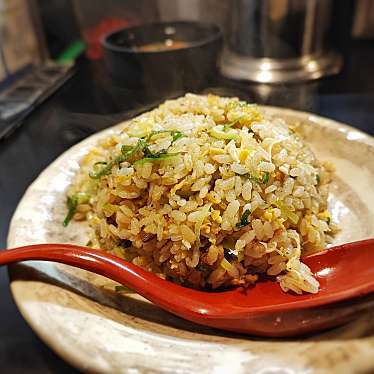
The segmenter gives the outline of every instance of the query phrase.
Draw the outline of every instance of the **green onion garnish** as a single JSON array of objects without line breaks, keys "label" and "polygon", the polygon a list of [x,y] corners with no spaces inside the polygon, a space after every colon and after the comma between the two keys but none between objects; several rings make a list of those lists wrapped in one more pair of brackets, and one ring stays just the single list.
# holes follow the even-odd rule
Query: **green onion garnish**
[{"label": "green onion garnish", "polygon": [[290,220],[290,222],[294,224],[295,225],[297,224],[299,220],[299,216],[294,212],[289,209],[282,201],[278,200],[273,203],[273,205],[274,205],[281,210],[282,215],[286,218]]},{"label": "green onion garnish", "polygon": [[263,184],[267,184],[269,182],[270,174],[269,172],[265,172],[263,176],[262,182]]},{"label": "green onion garnish", "polygon": [[63,222],[64,227],[68,226],[69,223],[75,214],[76,213],[76,209],[79,204],[83,204],[88,202],[90,198],[90,195],[84,192],[79,192],[67,197],[67,202],[66,202],[68,210],[68,212]]},{"label": "green onion garnish", "polygon": [[173,139],[172,138],[172,142],[174,142],[180,138],[187,136],[178,130],[154,130],[156,131],[152,131],[148,136],[144,137],[146,142],[148,143],[152,138],[153,136],[164,133],[170,133]]},{"label": "green onion garnish", "polygon": [[[144,151],[144,157],[133,164],[141,164],[146,162],[166,159],[177,154],[169,154],[166,157],[166,149],[156,153],[149,152],[148,146],[150,141],[155,135],[163,133],[170,133],[172,136],[172,142],[173,142],[185,136],[183,133],[177,130],[156,130],[158,131],[153,131],[145,137],[139,139],[135,146],[131,146],[123,145],[121,149],[121,154],[115,158],[111,161],[107,163],[103,161],[97,162],[94,166],[94,170],[89,173],[89,176],[93,179],[99,179],[102,177],[111,173],[113,167],[131,159],[139,152]],[[105,165],[100,169],[96,171],[98,165]]]},{"label": "green onion garnish", "polygon": [[270,177],[270,173],[266,172],[265,172],[262,177],[262,178],[255,176],[251,175],[250,173],[242,174],[241,176],[246,178],[257,183],[262,184],[267,184],[269,181]]},{"label": "green onion garnish", "polygon": [[145,157],[134,162],[134,165],[142,165],[148,162],[154,162],[161,161],[173,158],[179,155],[179,153],[165,153],[163,154],[162,154],[157,157]]},{"label": "green onion garnish", "polygon": [[[121,150],[121,154],[108,163],[102,168],[98,172],[89,172],[89,176],[94,179],[100,179],[102,176],[110,174],[113,166],[121,164],[121,163],[130,159],[137,153],[143,150],[147,146],[147,142],[143,139],[139,139],[135,146],[122,146]],[[104,162],[100,162],[99,164],[104,164]]]},{"label": "green onion garnish", "polygon": [[174,142],[179,139],[185,137],[186,137],[186,135],[179,131],[174,131],[173,133],[172,131],[172,135],[173,137],[172,142]]},{"label": "green onion garnish", "polygon": [[244,115],[230,122],[223,125],[223,130],[226,131],[227,131],[233,126],[237,123],[240,122],[241,119],[245,118],[245,115]]},{"label": "green onion garnish", "polygon": [[122,285],[116,285],[114,288],[115,291],[118,292],[134,293],[134,291],[127,287]]},{"label": "green onion garnish", "polygon": [[247,226],[249,224],[248,219],[248,218],[250,214],[250,210],[248,209],[246,209],[242,215],[239,222],[236,225],[237,228],[241,228]]}]

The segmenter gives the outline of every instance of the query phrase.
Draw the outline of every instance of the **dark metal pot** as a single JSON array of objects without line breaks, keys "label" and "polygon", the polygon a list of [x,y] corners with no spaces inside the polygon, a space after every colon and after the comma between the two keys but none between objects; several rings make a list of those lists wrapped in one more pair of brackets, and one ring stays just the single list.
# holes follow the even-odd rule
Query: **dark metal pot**
[{"label": "dark metal pot", "polygon": [[[222,45],[222,35],[220,29],[216,25],[197,22],[177,21],[179,22],[166,22],[149,24],[118,30],[108,35],[103,39],[104,59],[107,67],[116,84],[134,89],[143,89],[152,93],[166,94],[179,91],[202,89],[211,79],[217,71],[217,64]],[[165,41],[166,40],[184,42],[181,48],[146,51],[140,50],[142,46]]]}]

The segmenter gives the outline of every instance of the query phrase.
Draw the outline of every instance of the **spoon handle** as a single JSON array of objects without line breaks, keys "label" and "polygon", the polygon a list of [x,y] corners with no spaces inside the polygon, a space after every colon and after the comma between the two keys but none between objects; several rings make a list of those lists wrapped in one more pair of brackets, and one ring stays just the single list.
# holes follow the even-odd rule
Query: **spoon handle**
[{"label": "spoon handle", "polygon": [[66,244],[38,244],[0,251],[0,266],[16,262],[31,260],[44,261],[51,261],[61,263],[79,268],[101,275],[118,282],[130,288],[155,304],[171,312],[178,313],[179,309],[178,304],[199,310],[201,306],[200,302],[194,299],[193,291],[188,289],[181,292],[181,286],[165,280],[131,263],[101,250],[97,250],[81,246]]},{"label": "spoon handle", "polygon": [[151,273],[145,271],[139,267],[106,252],[76,245],[62,244],[38,244],[0,251],[0,266],[22,261],[34,260],[41,261],[49,261],[61,263],[79,268],[99,274],[125,285],[147,298],[151,295],[146,290],[147,286],[150,282],[154,285],[159,283],[163,280]]}]

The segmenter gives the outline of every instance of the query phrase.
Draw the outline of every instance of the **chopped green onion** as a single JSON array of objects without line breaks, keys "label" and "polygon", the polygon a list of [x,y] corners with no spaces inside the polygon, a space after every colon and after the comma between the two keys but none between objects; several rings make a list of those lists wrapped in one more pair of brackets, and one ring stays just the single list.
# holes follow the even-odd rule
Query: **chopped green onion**
[{"label": "chopped green onion", "polygon": [[255,104],[248,104],[247,102],[240,100],[241,101],[235,100],[231,100],[227,105],[227,111],[232,110],[230,109],[242,108],[248,106],[253,105]]},{"label": "chopped green onion", "polygon": [[239,122],[242,117],[239,117],[239,118],[232,121],[228,123],[224,124],[223,125],[223,130],[226,131],[227,131],[238,122]]},{"label": "chopped green onion", "polygon": [[145,164],[143,163],[149,162],[153,162],[165,160],[176,156],[180,153],[167,153],[167,150],[165,149],[158,152],[152,153],[147,146],[143,149],[143,151],[144,157],[134,162],[134,165]]},{"label": "chopped green onion", "polygon": [[114,288],[115,291],[118,292],[134,293],[134,291],[127,287],[122,285],[116,285]]},{"label": "chopped green onion", "polygon": [[225,131],[229,131],[227,130],[231,129],[232,126],[237,123],[237,120],[233,121],[229,123],[223,125],[223,130]]},{"label": "chopped green onion", "polygon": [[[153,136],[163,133],[170,133],[173,138],[172,142],[176,141],[185,135],[181,132],[177,130],[156,130],[158,131],[153,131],[146,136],[139,139],[136,145],[134,146],[123,145],[121,149],[121,154],[108,163],[103,161],[98,162],[94,164],[94,171],[90,172],[89,175],[92,179],[99,179],[104,176],[110,174],[113,167],[120,164],[125,161],[129,160],[139,152],[144,151],[144,157],[133,164],[142,164],[146,162],[152,162],[170,158],[177,154],[166,154],[167,150],[163,150],[157,153],[153,153],[148,149],[148,145]],[[96,165],[106,165],[100,169],[96,171]]]},{"label": "chopped green onion", "polygon": [[240,124],[240,120],[241,120],[247,116],[243,115],[232,121],[223,125],[224,132],[225,131],[227,131],[233,126],[237,123],[239,122]]},{"label": "chopped green onion", "polygon": [[[106,164],[107,165],[96,172],[94,171],[89,173],[89,177],[93,179],[100,179],[102,176],[110,174],[111,171],[114,165],[119,164],[124,161],[123,155],[121,155],[117,157],[110,162]],[[104,164],[104,163],[105,162],[101,163]]]},{"label": "chopped green onion", "polygon": [[320,176],[318,173],[316,176],[317,184],[320,184]]},{"label": "chopped green onion", "polygon": [[105,161],[99,161],[97,162],[92,166],[96,167],[98,165],[107,165],[107,162]]},{"label": "chopped green onion", "polygon": [[242,174],[241,176],[246,178],[257,183],[262,184],[267,184],[269,181],[270,177],[270,173],[266,172],[265,172],[262,177],[262,178],[255,176],[251,175],[250,173]]},{"label": "chopped green onion", "polygon": [[236,227],[239,228],[241,228],[247,226],[249,224],[248,219],[248,218],[250,214],[250,210],[248,209],[246,209],[242,215],[239,222],[237,224],[236,222]]},{"label": "chopped green onion", "polygon": [[125,145],[121,147],[121,151],[122,155],[126,158],[126,160],[133,156],[137,153],[144,150],[145,146],[146,148],[148,144],[144,139],[139,139],[135,146],[131,147],[132,146],[125,146]]},{"label": "chopped green onion", "polygon": [[297,224],[299,220],[299,216],[288,208],[282,201],[278,200],[277,201],[273,203],[273,204],[281,210],[282,215],[288,219],[294,224],[296,225]]},{"label": "chopped green onion", "polygon": [[242,175],[242,176],[252,181],[259,183],[261,183],[261,179],[257,177],[253,176],[249,173],[245,174]]},{"label": "chopped green onion", "polygon": [[77,193],[72,196],[74,196],[75,195],[78,200],[78,204],[81,204],[88,203],[90,198],[91,198],[91,195],[85,192],[77,192]]},{"label": "chopped green onion", "polygon": [[143,137],[143,140],[144,138],[146,142],[149,142],[152,138],[153,137],[156,135],[166,133],[170,133],[170,130],[155,130],[151,131],[148,135]]},{"label": "chopped green onion", "polygon": [[167,153],[167,150],[165,149],[159,151],[154,153],[149,150],[148,146],[146,146],[143,151],[143,154],[144,158],[157,158]]},{"label": "chopped green onion", "polygon": [[269,172],[265,172],[263,176],[262,182],[263,184],[267,184],[268,183],[270,178],[270,174]]},{"label": "chopped green onion", "polygon": [[76,213],[76,209],[79,204],[83,204],[88,202],[90,198],[90,195],[84,192],[79,192],[67,197],[67,202],[66,202],[68,210],[68,212],[63,222],[64,227],[68,226],[69,223],[75,214]]},{"label": "chopped green onion", "polygon": [[220,264],[221,267],[228,272],[230,272],[232,269],[233,265],[225,258],[223,258]]},{"label": "chopped green onion", "polygon": [[179,155],[179,153],[165,153],[167,154],[162,154],[157,157],[146,157],[138,160],[134,162],[134,165],[142,165],[148,162],[154,162],[161,161],[173,158]]},{"label": "chopped green onion", "polygon": [[263,183],[263,179],[260,178],[252,175],[249,173],[245,174],[242,175],[242,176],[250,180],[260,184]]},{"label": "chopped green onion", "polygon": [[173,139],[172,138],[172,142],[174,142],[180,138],[187,136],[178,130],[156,130],[154,131],[153,131],[147,136],[145,138],[146,141],[149,142],[153,136],[164,133],[170,133]]},{"label": "chopped green onion", "polygon": [[123,145],[122,145],[121,149],[121,153],[123,154],[132,150],[133,148],[133,146]]},{"label": "chopped green onion", "polygon": [[[143,139],[139,139],[135,146],[130,146],[124,145],[121,149],[121,154],[108,163],[102,168],[96,172],[90,172],[89,175],[92,179],[99,179],[104,176],[110,174],[113,166],[118,165],[134,156],[137,153],[143,150],[147,146],[147,142]],[[104,164],[104,161],[99,163]]]},{"label": "chopped green onion", "polygon": [[327,217],[327,223],[329,226],[331,222],[331,218],[329,217]]},{"label": "chopped green onion", "polygon": [[186,135],[179,131],[175,131],[171,133],[173,137],[172,141],[173,143],[179,139],[185,137],[186,137]]},{"label": "chopped green onion", "polygon": [[230,140],[236,140],[240,137],[234,131],[234,133],[231,131],[224,131],[224,126],[220,125],[218,125],[209,130],[209,135],[217,139]]}]

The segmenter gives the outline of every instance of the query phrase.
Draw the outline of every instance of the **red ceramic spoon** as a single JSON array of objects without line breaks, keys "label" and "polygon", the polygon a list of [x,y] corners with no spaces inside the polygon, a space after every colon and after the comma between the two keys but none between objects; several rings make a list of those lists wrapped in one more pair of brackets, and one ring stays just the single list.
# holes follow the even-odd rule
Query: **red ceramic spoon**
[{"label": "red ceramic spoon", "polygon": [[59,262],[100,274],[127,286],[162,308],[176,315],[196,323],[227,330],[264,336],[276,337],[293,336],[318,331],[339,325],[352,319],[360,313],[374,307],[374,238],[373,239],[337,246],[326,251],[307,257],[303,260],[313,271],[320,283],[321,288],[319,293],[298,295],[283,292],[277,283],[269,281],[257,283],[253,288],[246,290],[239,288],[218,292],[207,292],[190,289],[159,278],[153,274],[145,271],[137,266],[104,252],[74,245],[60,244],[46,244],[27,246],[0,252],[0,265],[27,260],[42,260]]}]

